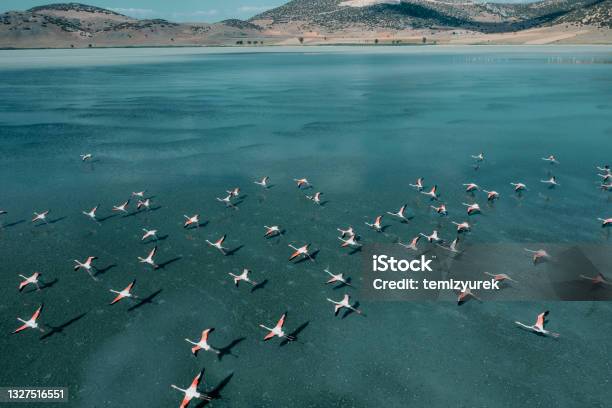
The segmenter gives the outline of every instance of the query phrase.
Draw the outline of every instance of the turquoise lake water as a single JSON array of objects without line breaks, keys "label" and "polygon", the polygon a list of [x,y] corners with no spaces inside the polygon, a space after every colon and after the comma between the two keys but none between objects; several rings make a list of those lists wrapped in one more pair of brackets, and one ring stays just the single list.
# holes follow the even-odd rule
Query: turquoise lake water
[{"label": "turquoise lake water", "polygon": [[[492,207],[478,194],[484,215],[470,220],[475,230],[465,239],[471,243],[552,244],[610,246],[610,229],[602,229],[597,219],[612,217],[612,193],[599,191],[595,166],[612,162],[612,47],[350,47],[346,48],[272,48],[258,51],[215,49],[68,50],[0,51],[0,209],[5,210],[0,231],[0,386],[68,386],[71,407],[177,407],[182,397],[170,384],[187,387],[199,369],[205,368],[206,389],[218,388],[214,407],[606,407],[611,399],[612,305],[608,302],[426,302],[360,301],[361,254],[339,249],[336,228],[353,224],[365,244],[391,244],[437,228],[445,239],[454,237],[452,221],[466,219],[463,202],[473,201],[461,184],[473,181],[503,194]],[[451,216],[442,220],[430,211],[429,201],[408,186],[420,176],[438,185]],[[132,191],[146,190],[154,210],[110,219],[111,207],[128,199]],[[490,270],[528,277],[541,272],[520,249]],[[287,310],[287,332],[298,330],[298,341],[281,346],[277,339],[263,344],[261,324],[272,325]],[[550,309],[549,329],[562,334],[557,341],[517,329],[514,320],[532,323],[537,313]],[[414,219],[405,225],[386,218],[388,228],[378,235],[363,224],[406,203]],[[141,228],[157,228],[161,237],[156,261],[165,267],[153,271],[137,263],[154,245],[140,242]],[[195,359],[185,338],[196,339],[206,327],[215,327],[209,343],[228,352],[222,359],[204,351]],[[40,320],[49,335],[29,331],[12,336],[17,316],[28,318],[42,301],[46,305]],[[335,317],[327,297],[338,299],[349,292],[367,316]],[[311,243],[319,251],[315,262],[287,263],[291,244]],[[292,179],[307,177],[328,203],[318,208],[296,189]],[[18,292],[19,274],[28,275],[40,270],[49,284],[43,291]],[[150,301],[107,305],[114,298],[109,289],[121,289],[136,278],[135,294]],[[356,288],[333,289],[324,284],[324,267],[350,275]],[[227,273],[251,268],[253,280],[267,282],[253,293],[248,285],[234,287]],[[73,261],[98,255],[99,281],[72,269]],[[227,209],[215,199],[237,185],[243,189],[239,210]],[[224,234],[234,254],[224,257],[205,243]],[[196,230],[183,230],[183,214],[199,213],[204,226]],[[50,225],[32,226],[32,212],[50,209]],[[265,241],[263,225],[279,224],[285,235]],[[551,191],[538,181],[554,172],[562,186]],[[525,181],[530,191],[517,198],[508,183]],[[99,225],[80,214],[99,203]],[[252,183],[267,174],[273,187],[265,191]],[[469,156],[483,151],[487,158],[478,170]],[[552,166],[539,159],[554,153],[561,165]],[[78,155],[92,152],[94,161],[82,163]]]}]

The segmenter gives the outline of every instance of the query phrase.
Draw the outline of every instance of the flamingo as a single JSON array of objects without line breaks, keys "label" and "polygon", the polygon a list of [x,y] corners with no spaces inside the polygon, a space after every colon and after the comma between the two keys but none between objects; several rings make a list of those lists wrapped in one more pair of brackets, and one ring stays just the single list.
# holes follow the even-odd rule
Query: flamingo
[{"label": "flamingo", "polygon": [[442,242],[442,239],[439,238],[437,230],[434,230],[431,235],[427,235],[423,233],[420,233],[420,236],[422,236],[426,238],[429,243],[437,243]]},{"label": "flamingo", "polygon": [[514,187],[514,191],[516,192],[520,192],[526,190],[527,188],[527,187],[524,183],[520,182],[515,183],[511,182],[510,184]]},{"label": "flamingo", "polygon": [[421,194],[423,194],[430,197],[432,201],[433,200],[438,200],[439,196],[437,193],[437,185],[434,185],[430,191],[428,192],[421,191]]},{"label": "flamingo", "polygon": [[317,192],[313,195],[309,196],[307,194],[306,198],[314,202],[315,204],[320,205],[321,205],[321,198],[320,198],[323,193],[319,192]]},{"label": "flamingo", "polygon": [[405,215],[405,211],[407,206],[405,203],[404,205],[400,207],[400,209],[396,212],[389,212],[388,210],[387,214],[399,218],[402,222],[406,222],[407,220],[406,216]]},{"label": "flamingo", "polygon": [[557,181],[555,176],[551,176],[548,180],[540,180],[541,183],[548,184],[551,188],[556,186],[560,186],[560,185]]},{"label": "flamingo", "polygon": [[222,353],[208,344],[208,338],[210,333],[214,331],[214,328],[209,328],[202,331],[201,338],[197,343],[189,339],[185,338],[185,341],[195,346],[191,348],[192,355],[197,356],[199,350],[203,350],[213,352],[216,354]]},{"label": "flamingo", "polygon": [[493,274],[488,272],[484,272],[484,274],[490,276],[496,281],[502,282],[505,281],[510,281],[515,283],[519,283],[517,281],[511,278],[506,274],[502,273],[498,274]]},{"label": "flamingo", "polygon": [[471,192],[479,190],[480,187],[477,184],[473,183],[462,184],[466,187],[466,192]]},{"label": "flamingo", "polygon": [[457,233],[467,232],[471,231],[471,227],[469,223],[467,222],[458,223],[454,221],[452,223],[457,226]]},{"label": "flamingo", "polygon": [[84,162],[93,158],[93,155],[91,153],[88,153],[80,155],[81,160]]},{"label": "flamingo", "polygon": [[482,152],[477,155],[472,155],[470,156],[478,162],[480,162],[484,161],[484,153]]},{"label": "flamingo", "polygon": [[268,188],[268,184],[269,178],[268,176],[264,176],[260,181],[254,181],[255,184],[259,185],[264,188]]},{"label": "flamingo", "polygon": [[266,230],[264,237],[268,238],[271,237],[278,235],[282,234],[281,233],[280,227],[276,225],[272,226],[264,226],[264,227]]},{"label": "flamingo", "polygon": [[230,272],[229,275],[233,278],[234,284],[238,287],[240,281],[244,281],[252,285],[253,286],[257,286],[258,283],[250,279],[249,276],[250,270],[244,268],[242,274],[238,275],[236,275]]},{"label": "flamingo", "polygon": [[226,191],[231,197],[235,198],[239,197],[240,193],[240,188],[237,187],[231,190],[226,190]]},{"label": "flamingo", "polygon": [[466,288],[458,293],[457,303],[460,304],[463,302],[467,301],[467,298],[470,297],[470,296],[479,301],[483,301],[473,293],[471,291],[469,288]]},{"label": "flamingo", "polygon": [[132,294],[131,291],[136,282],[134,279],[127,287],[120,291],[112,290],[114,289],[109,289],[110,292],[117,294],[117,295],[114,299],[110,304],[111,305],[115,304],[116,303],[125,298],[138,298]]},{"label": "flamingo", "polygon": [[326,284],[333,284],[337,282],[341,282],[344,285],[353,287],[352,286],[354,285],[351,285],[348,278],[344,278],[343,273],[335,274],[331,273],[327,267],[324,271],[325,272],[330,276],[332,277],[326,281]]},{"label": "flamingo", "polygon": [[462,252],[458,249],[459,237],[456,237],[451,243],[449,247],[446,247],[439,244],[437,245],[444,249],[448,250],[453,253],[458,253]]},{"label": "flamingo", "polygon": [[151,266],[156,269],[158,266],[154,261],[154,259],[153,259],[155,255],[157,250],[157,246],[155,246],[149,253],[146,258],[144,258],[138,257],[139,262],[142,263],[147,264]]},{"label": "flamingo", "polygon": [[264,337],[264,341],[270,340],[274,337],[284,338],[289,341],[294,341],[296,337],[286,334],[283,329],[286,317],[286,313],[281,316],[274,328],[268,328],[262,324],[258,325],[262,328],[266,329],[269,333]]},{"label": "flamingo", "polygon": [[135,197],[144,198],[144,197],[146,190],[142,190],[144,191],[132,192],[132,196]]},{"label": "flamingo", "polygon": [[436,207],[432,205],[433,206],[430,206],[436,213],[442,216],[444,216],[448,215],[447,209],[445,205],[446,204],[440,204],[440,206]]},{"label": "flamingo", "polygon": [[290,256],[289,261],[291,261],[297,257],[300,256],[309,258],[310,260],[314,262],[314,260],[308,251],[310,244],[307,244],[301,247],[297,248],[290,244],[288,246],[294,250],[293,254]]},{"label": "flamingo", "polygon": [[191,227],[189,226],[195,225],[196,228],[199,228],[200,223],[199,214],[196,214],[192,216],[184,215],[185,221],[183,227],[186,228]]},{"label": "flamingo", "polygon": [[21,292],[26,286],[30,284],[34,284],[37,288],[38,291],[42,290],[39,284],[39,278],[42,274],[39,272],[34,272],[31,276],[27,277],[23,275],[19,274],[20,277],[24,279],[19,285],[19,291]]},{"label": "flamingo", "polygon": [[48,210],[45,211],[40,213],[34,212],[34,216],[32,220],[32,223],[35,223],[37,221],[41,221],[47,224],[47,215],[48,215],[50,211]]},{"label": "flamingo", "polygon": [[602,222],[602,227],[607,227],[612,225],[612,218],[602,219],[603,218],[598,218],[598,220]]},{"label": "flamingo", "polygon": [[310,184],[307,178],[303,178],[299,179],[294,179],[298,188],[307,187],[305,186],[310,186]]},{"label": "flamingo", "polygon": [[487,200],[489,201],[493,201],[499,198],[500,194],[498,192],[494,191],[483,190],[487,195]]},{"label": "flamingo", "polygon": [[17,318],[23,325],[14,330],[11,334],[15,334],[27,329],[37,329],[42,332],[45,330],[41,328],[37,322],[43,307],[42,303],[28,321],[24,320],[18,317]]},{"label": "flamingo", "polygon": [[424,178],[420,177],[416,180],[415,184],[408,184],[412,187],[417,189],[417,191],[422,191],[424,187],[423,186]]},{"label": "flamingo", "polygon": [[113,206],[112,211],[127,213],[127,208],[130,202],[130,200],[128,200],[123,203],[119,205],[115,206]]},{"label": "flamingo", "polygon": [[97,278],[90,272],[96,268],[93,265],[93,261],[97,259],[97,257],[93,256],[89,256],[82,264],[79,260],[74,260],[75,264],[74,266],[74,270],[76,271],[80,269],[84,269],[94,281],[97,281]]},{"label": "flamingo", "polygon": [[151,230],[150,230],[143,228],[142,230],[144,233],[141,239],[141,241],[144,241],[149,238],[153,238],[156,242],[157,240],[157,234],[158,230],[155,229]]},{"label": "flamingo", "polygon": [[342,308],[346,308],[355,312],[358,314],[362,314],[362,311],[358,309],[350,304],[350,296],[347,294],[345,294],[341,301],[335,301],[329,298],[326,300],[334,304],[334,315],[338,315],[338,313]]},{"label": "flamingo", "polygon": [[96,212],[99,206],[100,205],[97,205],[88,211],[82,211],[83,214],[95,221],[97,221],[96,218]]},{"label": "flamingo", "polygon": [[477,214],[481,212],[481,211],[480,207],[478,203],[469,204],[467,203],[463,203],[463,205],[467,207],[467,214],[470,215]]},{"label": "flamingo", "polygon": [[363,246],[361,244],[357,242],[357,239],[355,235],[351,235],[346,239],[341,238],[343,237],[338,237],[339,240],[342,241],[341,247],[349,247],[347,246],[354,247],[359,247]]},{"label": "flamingo", "polygon": [[419,240],[420,240],[421,236],[420,235],[413,238],[410,244],[405,244],[400,241],[399,240],[398,244],[403,247],[414,251],[418,251],[417,245]]},{"label": "flamingo", "polygon": [[551,155],[547,157],[542,157],[542,160],[549,162],[551,164],[560,164],[554,155]]},{"label": "flamingo", "polygon": [[549,314],[549,310],[544,312],[539,314],[537,317],[535,324],[530,326],[517,321],[514,323],[522,327],[538,334],[545,335],[549,335],[553,337],[559,337],[558,333],[551,332],[545,329],[544,327],[546,323],[546,318]]},{"label": "flamingo", "polygon": [[230,207],[234,208],[235,207],[233,203],[232,205],[231,199],[232,201],[233,196],[230,192],[226,197],[222,198],[217,197],[216,200],[223,203],[227,206],[225,207]]},{"label": "flamingo", "polygon": [[378,232],[381,232],[382,230],[381,221],[383,216],[381,215],[379,216],[377,216],[374,222],[375,223],[369,223],[365,222],[366,225]]},{"label": "flamingo", "polygon": [[190,385],[188,389],[182,389],[172,383],[171,387],[183,393],[184,397],[181,403],[179,408],[186,408],[189,404],[191,400],[195,398],[200,399],[206,401],[211,401],[213,398],[203,393],[198,392],[197,389],[198,388],[203,374],[203,370],[197,374]]},{"label": "flamingo", "polygon": [[211,246],[218,249],[223,255],[227,255],[227,254],[226,250],[229,249],[222,246],[222,245],[225,239],[226,239],[226,235],[223,235],[216,241],[214,243],[208,240],[205,241]]},{"label": "flamingo", "polygon": [[146,208],[144,209],[149,210],[150,208],[151,202],[149,198],[148,198],[144,200],[139,200],[137,203],[137,210],[139,210],[142,208]]},{"label": "flamingo", "polygon": [[352,236],[356,235],[352,226],[349,225],[348,229],[344,230],[345,229],[337,228],[337,230],[341,233],[341,237],[344,238],[347,234],[348,236]]},{"label": "flamingo", "polygon": [[603,274],[602,273],[598,273],[595,277],[590,277],[583,275],[579,276],[583,279],[589,280],[591,281],[593,285],[612,285],[612,282],[606,280]]},{"label": "flamingo", "polygon": [[533,254],[532,259],[534,264],[536,264],[541,261],[543,261],[550,258],[550,256],[546,251],[542,249],[536,250],[532,250],[525,248],[523,249],[528,252]]}]

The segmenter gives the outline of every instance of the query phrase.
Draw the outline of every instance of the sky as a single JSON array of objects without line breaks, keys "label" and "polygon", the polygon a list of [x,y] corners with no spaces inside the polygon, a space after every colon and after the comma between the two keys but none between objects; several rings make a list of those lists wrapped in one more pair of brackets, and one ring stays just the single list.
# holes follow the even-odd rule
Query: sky
[{"label": "sky", "polygon": [[[122,14],[141,19],[160,18],[180,22],[213,22],[231,18],[247,19],[259,13],[288,2],[287,0],[157,0],[71,0],[113,10]],[[31,7],[53,3],[64,2],[60,0],[0,0],[0,12],[11,10],[25,10]],[[499,2],[525,2],[529,0],[492,0]]]}]

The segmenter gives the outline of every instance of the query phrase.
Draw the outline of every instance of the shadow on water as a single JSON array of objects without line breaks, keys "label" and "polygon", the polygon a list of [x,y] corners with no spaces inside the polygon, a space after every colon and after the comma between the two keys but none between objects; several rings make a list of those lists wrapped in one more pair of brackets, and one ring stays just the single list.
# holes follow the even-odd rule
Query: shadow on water
[{"label": "shadow on water", "polygon": [[[289,333],[288,332],[288,336],[294,338],[293,342],[294,341],[298,341],[299,340],[298,335],[309,325],[309,321],[306,321],[306,322],[297,327],[293,332]],[[287,344],[291,342],[291,341],[286,338],[285,338],[279,343],[279,347],[285,346]]]},{"label": "shadow on water", "polygon": [[64,334],[64,330],[68,327],[72,325],[83,318],[88,312],[85,312],[63,323],[58,326],[54,326],[47,324],[46,326],[52,329],[47,333],[43,334],[40,338],[40,340],[44,340],[57,334]]},{"label": "shadow on water", "polygon": [[221,361],[222,360],[224,356],[229,355],[234,356],[232,357],[238,358],[236,355],[231,352],[233,348],[243,341],[246,340],[246,337],[241,337],[236,339],[231,342],[226,346],[219,348],[219,353],[217,356],[219,361]]},{"label": "shadow on water", "polygon": [[96,268],[96,272],[93,276],[95,277],[99,275],[103,275],[104,274],[113,268],[117,267],[119,265],[115,264],[111,264],[107,266],[102,268]]},{"label": "shadow on water", "polygon": [[161,293],[163,289],[159,289],[146,297],[139,299],[137,303],[129,308],[127,309],[129,313],[130,312],[148,304],[155,304],[154,299]]},{"label": "shadow on water", "polygon": [[26,222],[25,218],[14,222],[1,225],[0,228],[8,228],[13,227]]},{"label": "shadow on water", "polygon": [[[222,399],[221,393],[224,388],[228,385],[232,378],[234,374],[232,373],[227,376],[210,391],[205,393],[212,399]],[[208,401],[204,400],[195,407],[199,408],[203,407],[209,404],[212,401]]]},{"label": "shadow on water", "polygon": [[264,279],[263,281],[256,284],[252,287],[251,292],[252,293],[258,290],[263,289],[264,289],[267,284],[269,281],[268,279]]},{"label": "shadow on water", "polygon": [[158,263],[158,267],[159,269],[163,269],[165,268],[169,265],[182,259],[182,258],[183,257],[179,256],[159,264]]},{"label": "shadow on water", "polygon": [[47,221],[46,223],[42,222],[40,222],[34,227],[38,227],[46,225],[51,225],[59,222],[67,218],[67,216],[63,216],[63,217],[56,218],[52,220]]},{"label": "shadow on water", "polygon": [[226,256],[230,256],[235,254],[237,252],[245,246],[243,245],[239,245],[239,246],[227,251],[226,254]]},{"label": "shadow on water", "polygon": [[98,221],[100,222],[104,222],[110,219],[118,216],[120,214],[115,213],[110,215],[109,215],[105,217],[99,218]]}]

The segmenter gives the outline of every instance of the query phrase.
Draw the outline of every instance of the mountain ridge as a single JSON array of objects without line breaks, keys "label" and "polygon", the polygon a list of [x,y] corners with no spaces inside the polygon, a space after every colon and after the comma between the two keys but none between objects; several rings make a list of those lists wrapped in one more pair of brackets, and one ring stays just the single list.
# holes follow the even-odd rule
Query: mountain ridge
[{"label": "mountain ridge", "polygon": [[544,0],[526,4],[478,3],[461,0],[293,0],[285,4],[256,15],[248,20],[230,19],[212,23],[178,23],[160,19],[138,19],[107,9],[81,3],[55,3],[34,7],[24,11],[11,11],[0,14],[0,48],[73,48],[143,46],[272,45],[353,43],[358,44],[463,43],[481,44],[500,43],[546,43],[561,42],[594,43],[611,43],[612,0]]}]

